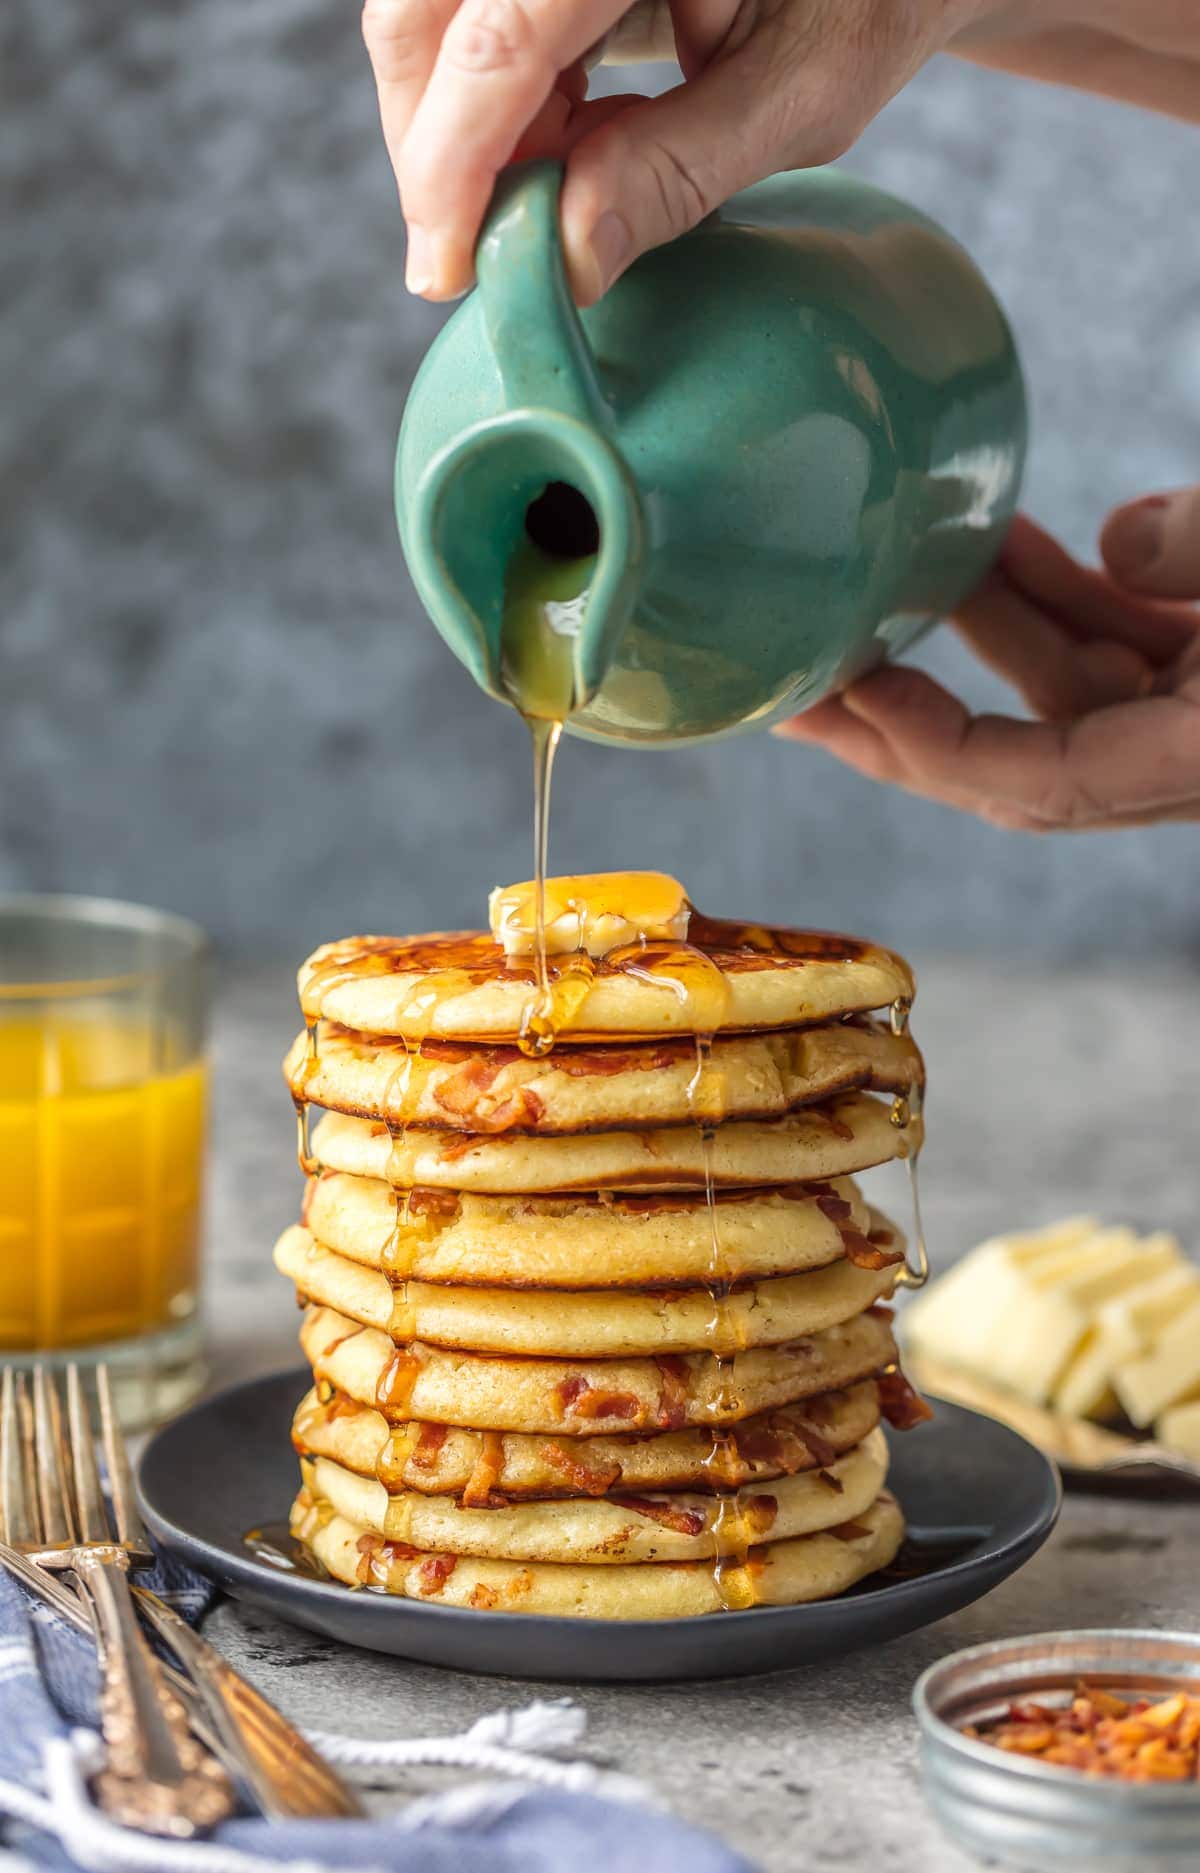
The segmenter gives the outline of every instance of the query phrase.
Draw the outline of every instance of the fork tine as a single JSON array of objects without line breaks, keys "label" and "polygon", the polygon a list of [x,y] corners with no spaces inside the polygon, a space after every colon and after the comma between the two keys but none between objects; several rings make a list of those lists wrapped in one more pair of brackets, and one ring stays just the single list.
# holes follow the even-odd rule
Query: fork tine
[{"label": "fork tine", "polygon": [[0,1538],[11,1545],[37,1545],[40,1538],[36,1522],[36,1505],[30,1505],[27,1494],[17,1377],[14,1367],[8,1366],[4,1369],[0,1398]]},{"label": "fork tine", "polygon": [[123,1435],[120,1428],[113,1400],[109,1370],[105,1363],[96,1368],[97,1391],[100,1410],[101,1436],[107,1471],[117,1541],[123,1546],[147,1555],[151,1553],[149,1539],[137,1507],[135,1490]]},{"label": "fork tine", "polygon": [[44,1544],[47,1548],[72,1544],[73,1539],[73,1521],[62,1434],[61,1409],[57,1386],[47,1367],[39,1366],[34,1369],[33,1386],[34,1406],[35,1459]]},{"label": "fork tine", "polygon": [[111,1540],[108,1516],[96,1464],[93,1425],[78,1366],[72,1362],[67,1369],[67,1397],[70,1450],[75,1489],[75,1502],[79,1539],[85,1543],[104,1543]]}]

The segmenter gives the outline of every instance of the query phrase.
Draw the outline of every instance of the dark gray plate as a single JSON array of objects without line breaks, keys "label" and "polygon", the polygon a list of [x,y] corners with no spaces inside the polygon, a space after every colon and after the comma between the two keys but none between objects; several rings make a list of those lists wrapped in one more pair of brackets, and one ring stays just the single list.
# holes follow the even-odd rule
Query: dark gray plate
[{"label": "dark gray plate", "polygon": [[140,1487],[145,1518],[158,1540],[232,1594],[335,1639],[415,1660],[474,1671],[543,1680],[671,1680],[756,1674],[793,1667],[887,1640],[951,1613],[982,1596],[1026,1561],[1047,1538],[1059,1513],[1060,1491],[1056,1470],[1035,1448],[1006,1427],[964,1408],[939,1402],[934,1422],[892,1438],[893,1467],[889,1479],[907,1514],[911,1537],[892,1568],[837,1600],[794,1607],[764,1608],[685,1619],[617,1622],[492,1613],[399,1599],[282,1571],[253,1557],[241,1539],[248,1529],[284,1520],[295,1485],[289,1437],[293,1407],[312,1381],[306,1368],[242,1384],[201,1403],[156,1433],[140,1461]]}]

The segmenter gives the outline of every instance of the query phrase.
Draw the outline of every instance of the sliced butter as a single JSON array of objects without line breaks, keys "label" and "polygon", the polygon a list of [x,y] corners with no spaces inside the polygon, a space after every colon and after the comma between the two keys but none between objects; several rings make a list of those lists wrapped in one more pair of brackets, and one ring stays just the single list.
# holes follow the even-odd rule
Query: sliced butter
[{"label": "sliced butter", "polygon": [[1166,1326],[1149,1350],[1115,1368],[1112,1383],[1121,1406],[1136,1427],[1145,1428],[1170,1408],[1200,1396],[1200,1302],[1189,1307]]},{"label": "sliced butter", "polygon": [[1157,1441],[1180,1454],[1200,1463],[1200,1399],[1191,1402],[1174,1406],[1163,1413],[1156,1421],[1155,1434]]}]

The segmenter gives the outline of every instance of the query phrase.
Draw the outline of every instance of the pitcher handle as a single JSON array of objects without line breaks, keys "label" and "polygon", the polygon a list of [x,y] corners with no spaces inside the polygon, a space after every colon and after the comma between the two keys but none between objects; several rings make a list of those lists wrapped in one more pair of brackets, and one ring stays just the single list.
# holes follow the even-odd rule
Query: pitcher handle
[{"label": "pitcher handle", "polygon": [[560,164],[541,161],[510,166],[500,175],[476,251],[477,282],[485,326],[502,378],[509,408],[547,408],[597,427],[611,428],[611,415],[596,374],[594,359],[567,281],[560,236],[558,206],[563,172]]}]

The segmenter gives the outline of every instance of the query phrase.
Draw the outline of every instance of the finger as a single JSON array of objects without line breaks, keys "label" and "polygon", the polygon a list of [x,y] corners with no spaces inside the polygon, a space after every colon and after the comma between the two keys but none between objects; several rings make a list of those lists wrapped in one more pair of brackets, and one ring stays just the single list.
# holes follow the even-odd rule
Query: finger
[{"label": "finger", "polygon": [[1065,720],[1117,701],[1130,700],[1149,693],[1154,685],[1155,667],[1137,651],[1106,638],[1081,642],[1013,586],[1003,572],[996,569],[959,609],[954,622],[959,635],[985,665],[1013,686],[1033,712],[1044,720]]},{"label": "finger", "polygon": [[[820,704],[801,716],[774,726],[770,733],[780,738],[820,747],[865,776],[970,813],[1001,829],[1045,834],[1056,828],[1046,819],[1001,800],[962,789],[940,786],[934,791],[917,783],[904,767],[898,755],[878,728],[854,716],[839,699]],[[1179,807],[1116,813],[1077,824],[1074,830],[1089,831],[1130,828],[1169,822],[1194,822],[1200,819],[1200,784],[1194,797]]]},{"label": "finger", "polygon": [[1116,509],[1105,524],[1100,541],[1102,555],[1114,578],[1129,589],[1169,599],[1200,599],[1200,486],[1170,494],[1152,496]]},{"label": "finger", "polygon": [[1184,692],[1105,707],[1066,724],[1026,723],[991,715],[971,716],[961,703],[920,671],[896,668],[884,670],[853,687],[843,699],[846,708],[882,736],[889,757],[911,788],[936,798],[962,794],[1020,812],[1052,828],[1078,827],[1122,813],[1161,813],[1190,805],[1200,791],[1200,700]]},{"label": "finger", "polygon": [[798,32],[794,10],[776,7],[745,11],[754,28],[743,40],[728,32],[718,52],[695,79],[621,113],[574,147],[561,200],[564,242],[573,289],[581,304],[593,303],[639,254],[692,228],[731,194],[777,169],[826,163],[838,155],[920,60],[893,55],[884,73],[843,40],[818,33],[812,20]]},{"label": "finger", "polygon": [[1170,662],[1192,640],[1195,623],[1176,608],[1130,592],[1102,572],[1081,565],[1029,517],[1021,515],[1013,522],[998,563],[1010,584],[1043,610],[1053,613],[1058,623],[1078,639],[1104,638],[1131,646],[1156,665]]},{"label": "finger", "polygon": [[455,296],[472,282],[474,244],[498,174],[554,89],[558,74],[577,61],[622,12],[625,0],[463,0],[446,27],[432,72],[400,150],[399,177],[403,207],[417,257],[409,287],[434,299]]},{"label": "finger", "polygon": [[363,0],[362,32],[376,81],[382,128],[390,159],[399,179],[400,153],[414,113],[432,71],[445,29],[458,4],[458,0]]}]

